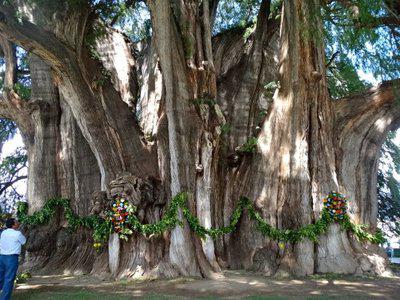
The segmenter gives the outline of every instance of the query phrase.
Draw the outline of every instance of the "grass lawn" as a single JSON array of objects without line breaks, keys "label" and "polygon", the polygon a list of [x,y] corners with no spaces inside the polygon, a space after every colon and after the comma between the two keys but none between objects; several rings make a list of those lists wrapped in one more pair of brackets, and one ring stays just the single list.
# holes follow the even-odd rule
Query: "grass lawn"
[{"label": "grass lawn", "polygon": [[[208,297],[186,297],[170,295],[151,294],[147,295],[136,294],[130,295],[95,292],[96,291],[75,289],[68,291],[42,291],[40,290],[36,291],[22,292],[16,293],[12,298],[16,300],[68,300],[72,299],[83,300],[114,300],[139,299],[147,299],[152,300],[165,299],[169,300],[178,299],[224,299],[225,297],[216,297],[212,296]],[[241,299],[252,300],[279,300],[299,298],[302,299],[311,299],[318,300],[339,299],[343,300],[348,299],[365,299],[365,297],[345,296],[324,296],[304,297],[298,296],[300,297],[268,296],[250,296],[241,298]],[[235,299],[234,295],[226,297],[229,299]]]},{"label": "grass lawn", "polygon": [[87,275],[35,275],[24,283],[19,284],[13,295],[13,299],[19,300],[56,300],[83,299],[87,300],[128,299],[187,299],[191,300],[200,299],[244,299],[251,300],[318,299],[322,300],[333,299],[343,300],[348,299],[400,299],[400,277],[394,276],[389,278],[377,277],[364,277],[348,276],[333,274],[315,275],[302,278],[277,278],[260,276],[238,271],[225,271],[222,277],[213,279],[185,278],[150,280],[116,280]]}]

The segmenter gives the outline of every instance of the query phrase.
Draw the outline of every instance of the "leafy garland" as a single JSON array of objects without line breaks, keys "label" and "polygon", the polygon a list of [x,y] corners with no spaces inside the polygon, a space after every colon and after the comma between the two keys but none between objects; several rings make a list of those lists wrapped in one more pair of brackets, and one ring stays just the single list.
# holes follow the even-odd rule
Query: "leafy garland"
[{"label": "leafy garland", "polygon": [[[351,232],[360,241],[366,241],[377,244],[381,244],[386,240],[379,229],[375,234],[368,233],[366,226],[352,223],[346,212],[346,202],[341,194],[332,192],[324,200],[324,207],[320,217],[316,222],[297,229],[281,229],[275,228],[268,224],[255,209],[251,201],[245,197],[241,197],[230,219],[229,225],[221,228],[206,228],[200,224],[199,220],[192,214],[186,205],[187,197],[186,193],[178,193],[171,201],[163,217],[159,222],[152,224],[142,224],[135,214],[136,207],[129,204],[120,204],[125,201],[120,195],[114,199],[113,208],[107,214],[105,219],[95,215],[80,217],[73,212],[69,200],[60,198],[49,199],[42,209],[29,216],[27,214],[28,208],[27,203],[23,202],[18,203],[17,216],[23,224],[32,225],[46,225],[59,207],[63,207],[69,230],[75,230],[80,226],[93,229],[94,247],[98,250],[106,243],[110,234],[114,231],[118,233],[121,239],[126,239],[135,232],[148,236],[153,235],[159,235],[178,226],[183,226],[183,222],[178,217],[179,207],[189,226],[200,238],[205,238],[207,234],[213,238],[235,231],[244,209],[247,209],[250,219],[256,222],[258,230],[266,237],[279,242],[280,246],[287,242],[296,243],[304,239],[308,239],[312,241],[317,242],[320,235],[326,232],[330,224],[337,222],[343,230]],[[334,201],[341,202],[341,209],[345,212],[339,216],[333,215],[327,199]],[[117,204],[121,207],[118,211]]]},{"label": "leafy garland", "polygon": [[96,243],[105,243],[112,232],[111,222],[102,218],[97,215],[92,215],[80,217],[73,212],[69,200],[64,198],[52,198],[47,201],[41,210],[36,212],[29,216],[28,215],[28,204],[25,202],[19,202],[17,206],[17,217],[22,224],[33,226],[42,225],[46,225],[54,215],[58,208],[63,208],[65,218],[68,224],[68,229],[75,232],[77,228],[81,226],[89,229],[93,229],[93,238]]}]

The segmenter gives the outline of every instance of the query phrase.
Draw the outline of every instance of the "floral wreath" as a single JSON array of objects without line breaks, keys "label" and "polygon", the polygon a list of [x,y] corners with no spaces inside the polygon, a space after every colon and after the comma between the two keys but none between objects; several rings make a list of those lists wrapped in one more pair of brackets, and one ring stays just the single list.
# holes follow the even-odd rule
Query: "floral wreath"
[{"label": "floral wreath", "polygon": [[342,221],[344,218],[347,212],[347,203],[348,199],[346,197],[339,193],[335,192],[331,192],[327,197],[323,199],[324,207],[328,212],[331,218],[332,218],[336,221]]},{"label": "floral wreath", "polygon": [[[106,219],[111,222],[113,231],[118,234],[119,238],[123,239],[127,241],[128,239],[128,235],[131,235],[133,233],[130,222],[129,217],[131,214],[135,213],[137,208],[126,200],[123,195],[113,195],[113,201],[110,208],[107,212]],[[101,252],[104,243],[96,242],[93,245],[97,252]]]}]

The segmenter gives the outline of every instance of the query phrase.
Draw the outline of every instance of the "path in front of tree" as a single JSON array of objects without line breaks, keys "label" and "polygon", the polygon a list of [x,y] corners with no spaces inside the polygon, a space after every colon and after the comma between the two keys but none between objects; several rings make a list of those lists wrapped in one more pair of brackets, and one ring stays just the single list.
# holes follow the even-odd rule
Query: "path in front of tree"
[{"label": "path in front of tree", "polygon": [[130,299],[134,298],[151,299],[216,299],[221,298],[236,299],[240,298],[249,299],[286,299],[295,297],[305,299],[400,299],[400,277],[381,278],[383,277],[369,278],[329,275],[290,279],[280,279],[253,275],[239,271],[226,271],[217,279],[200,279],[186,278],[138,281],[132,280],[124,280],[116,281],[109,278],[102,278],[85,275],[75,276],[60,275],[34,276],[27,283],[18,285],[13,298],[17,300],[38,299],[44,300],[49,299],[55,300],[62,299]]}]

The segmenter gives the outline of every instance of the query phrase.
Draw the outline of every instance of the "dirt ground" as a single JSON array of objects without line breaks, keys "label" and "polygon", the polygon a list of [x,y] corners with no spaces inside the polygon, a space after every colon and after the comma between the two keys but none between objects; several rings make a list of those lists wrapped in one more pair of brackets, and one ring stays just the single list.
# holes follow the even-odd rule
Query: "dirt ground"
[{"label": "dirt ground", "polygon": [[312,299],[400,299],[400,277],[396,276],[390,277],[377,277],[371,278],[327,275],[302,278],[280,279],[254,275],[240,271],[226,271],[217,279],[203,279],[185,278],[141,281],[135,280],[121,280],[117,281],[107,278],[85,275],[78,276],[74,275],[35,275],[25,283],[18,285],[14,294],[14,299],[125,299],[137,298],[158,299],[194,299],[199,298],[216,299],[221,298],[236,299],[240,298],[255,299],[285,299],[289,298]]}]

